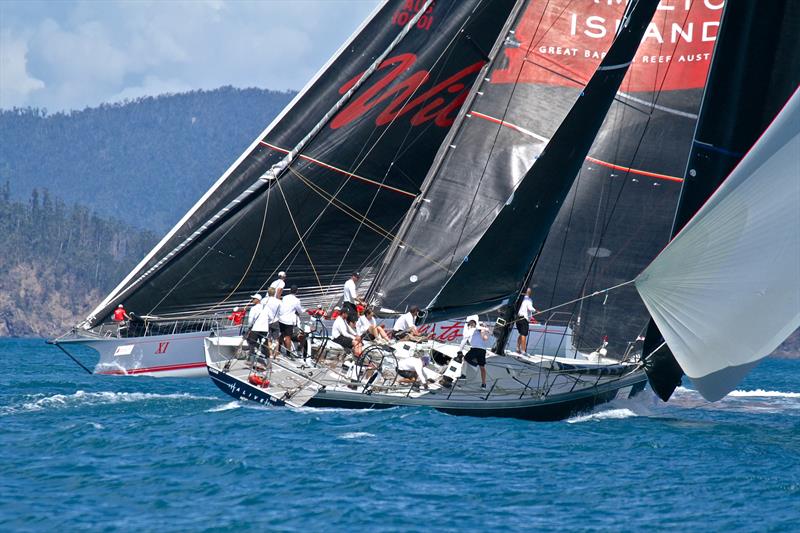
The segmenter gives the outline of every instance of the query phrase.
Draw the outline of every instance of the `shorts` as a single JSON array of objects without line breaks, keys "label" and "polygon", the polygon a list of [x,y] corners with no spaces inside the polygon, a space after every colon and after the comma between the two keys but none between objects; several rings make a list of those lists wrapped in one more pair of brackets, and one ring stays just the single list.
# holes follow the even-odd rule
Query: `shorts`
[{"label": "shorts", "polygon": [[368,331],[361,335],[363,341],[370,341],[374,340],[374,338],[372,334]]},{"label": "shorts", "polygon": [[518,317],[518,320],[516,322],[516,328],[520,336],[527,336],[529,332],[529,324],[528,320],[523,317]]},{"label": "shorts", "polygon": [[245,339],[248,344],[248,352],[252,354],[255,352],[257,346],[262,344],[266,337],[266,333],[262,332],[250,330],[247,334]]},{"label": "shorts", "polygon": [[352,349],[353,347],[353,341],[351,338],[340,335],[340,336],[332,340],[341,346],[348,349]]},{"label": "shorts", "polygon": [[485,366],[486,362],[486,350],[482,348],[471,348],[465,356],[465,361],[472,366]]},{"label": "shorts", "polygon": [[410,331],[406,330],[402,331],[394,331],[393,334],[394,339],[398,340],[402,340],[410,336],[411,335]]},{"label": "shorts", "polygon": [[279,339],[281,336],[279,322],[274,322],[269,325],[269,338],[272,339]]},{"label": "shorts", "polygon": [[279,323],[280,336],[282,337],[286,337],[287,336],[292,337],[294,334],[294,330],[295,326],[293,325],[289,325],[281,323]]}]

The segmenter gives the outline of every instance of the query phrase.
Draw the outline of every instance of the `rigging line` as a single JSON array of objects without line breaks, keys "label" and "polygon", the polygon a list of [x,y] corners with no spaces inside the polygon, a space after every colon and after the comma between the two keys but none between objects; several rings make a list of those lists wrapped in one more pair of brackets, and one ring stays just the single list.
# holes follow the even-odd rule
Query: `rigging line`
[{"label": "rigging line", "polygon": [[[538,316],[556,309],[564,307],[595,296],[606,294],[612,291],[634,283],[636,279],[632,279],[605,289],[599,290],[572,300],[538,311],[532,314],[532,316]],[[507,323],[511,324],[523,320],[527,320],[527,317],[519,317]]]},{"label": "rigging line", "polygon": [[[211,307],[212,310],[216,309],[231,298],[241,285],[246,277],[249,273],[255,259],[258,254],[259,249],[264,233],[265,224],[267,219],[269,204],[270,206],[270,198],[272,187],[267,187],[267,194],[261,226],[258,237],[249,262],[242,275],[234,288],[220,301],[215,304]],[[245,309],[248,307],[245,304]]]},{"label": "rigging line", "polygon": [[[386,189],[408,197],[415,198],[417,194],[385,184],[359,175],[329,164],[317,159],[308,156],[301,153],[298,157],[333,171],[363,182],[374,185],[378,188]],[[260,144],[268,147],[276,151],[284,153],[290,153],[288,149],[282,148],[264,141],[260,141]]]},{"label": "rigging line", "polygon": [[239,219],[231,225],[203,254],[184,274],[177,282],[173,284],[160,300],[154,304],[152,308],[147,313],[148,315],[153,313],[158,306],[190,275],[203,261],[208,255],[210,253],[216,249],[216,246],[220,244],[225,237],[235,228],[238,223],[244,216],[244,211],[239,211],[233,216]]},{"label": "rigging line", "polygon": [[[452,249],[448,266],[448,270],[451,270],[456,259],[456,255],[463,238],[466,228],[474,207],[491,159],[498,141],[502,127],[498,127],[491,145],[488,151],[482,171],[469,206],[468,215],[464,219],[461,229]],[[524,62],[520,64],[516,78],[501,117],[504,122],[509,110],[524,69]],[[544,17],[544,12],[550,4],[549,0],[545,6],[535,31],[538,31]],[[525,58],[529,55],[534,45],[534,39],[533,37],[525,53]]]},{"label": "rigging line", "polygon": [[[566,75],[558,71],[553,68],[548,67],[531,59],[526,57],[524,61],[562,78],[573,83],[578,87],[585,86],[587,82]],[[562,66],[563,69],[573,73],[574,74],[578,74],[569,70]],[[552,61],[544,56],[537,56],[547,60]]]},{"label": "rigging line", "polygon": [[[396,239],[398,237],[387,230],[369,219],[347,204],[326,192],[292,167],[290,171],[296,175],[299,179],[315,192],[328,201],[328,205],[332,205],[354,219],[359,220],[363,219],[365,225],[379,235],[385,237],[392,239]],[[407,247],[419,255],[419,256],[442,269],[446,272],[451,273],[445,266],[404,241],[399,239],[400,244]]]},{"label": "rigging line", "polygon": [[[322,286],[322,284],[312,259],[304,243],[301,235],[297,226],[290,207],[280,184],[280,180],[276,180],[277,184],[291,221],[296,232],[300,243],[305,253],[313,272],[319,286]],[[291,167],[289,169],[296,173]]]}]

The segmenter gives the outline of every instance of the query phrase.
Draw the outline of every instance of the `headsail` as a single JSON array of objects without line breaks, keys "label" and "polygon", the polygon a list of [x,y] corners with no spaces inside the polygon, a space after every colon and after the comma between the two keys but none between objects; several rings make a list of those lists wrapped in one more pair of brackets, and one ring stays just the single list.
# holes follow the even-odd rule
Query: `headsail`
[{"label": "headsail", "polygon": [[[800,3],[777,0],[764,4],[749,2],[733,2],[726,5],[713,59],[705,96],[673,226],[672,236],[676,235],[730,173],[766,128],[800,83],[800,42],[795,38],[800,29]],[[651,319],[644,343],[643,352],[646,357],[646,369],[653,389],[665,402],[680,383],[683,372]]]},{"label": "headsail", "polygon": [[768,355],[800,325],[800,171],[800,92],[796,92],[774,122],[723,184],[669,245],[636,280],[637,289],[680,365],[706,399],[713,401],[730,392],[756,362]]},{"label": "headsail", "polygon": [[[428,307],[429,315],[436,319],[492,310],[516,298],[525,277],[542,246],[552,224],[599,129],[659,2],[640,0],[629,5],[629,10],[611,47],[575,104],[493,222]],[[531,224],[532,229],[527,232],[518,230],[521,223]]]},{"label": "headsail", "polygon": [[[299,285],[327,286],[340,283],[350,271],[374,260],[391,240],[396,222],[400,220],[418,191],[421,180],[484,60],[482,51],[490,47],[507,18],[514,1],[454,0],[430,3],[388,2],[381,6],[349,44],[237,166],[234,181],[240,185],[214,199],[216,205],[232,205],[229,211],[166,263],[153,270],[172,245],[189,236],[181,230],[136,272],[151,272],[122,287],[95,312],[91,324],[101,322],[114,304],[124,299],[127,307],[141,314],[178,315],[213,310],[217,304],[245,300],[248,293],[260,288],[277,270],[289,270],[291,281]],[[287,153],[356,81],[409,24],[414,24],[372,76],[306,146],[287,170],[239,204],[235,199]],[[195,215],[199,226],[208,222]]]}]

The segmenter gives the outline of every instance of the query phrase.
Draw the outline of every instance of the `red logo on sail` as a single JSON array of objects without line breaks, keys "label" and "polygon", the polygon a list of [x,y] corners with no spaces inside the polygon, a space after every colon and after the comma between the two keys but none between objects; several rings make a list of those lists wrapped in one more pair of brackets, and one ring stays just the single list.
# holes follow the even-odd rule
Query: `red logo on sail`
[{"label": "red logo on sail", "polygon": [[[382,111],[375,119],[376,126],[383,126],[405,115],[413,113],[409,121],[413,127],[432,121],[436,126],[447,127],[451,125],[465,100],[474,75],[482,68],[484,61],[478,61],[455,73],[426,90],[423,89],[430,76],[429,71],[421,69],[399,81],[401,77],[409,71],[416,61],[417,56],[408,52],[382,61],[378,71],[387,71],[386,75],[365,90],[338,114],[331,122],[331,127],[335,129],[348,125],[375,108],[383,105]],[[356,83],[362,74],[358,74],[339,89],[339,93],[343,94]]]}]

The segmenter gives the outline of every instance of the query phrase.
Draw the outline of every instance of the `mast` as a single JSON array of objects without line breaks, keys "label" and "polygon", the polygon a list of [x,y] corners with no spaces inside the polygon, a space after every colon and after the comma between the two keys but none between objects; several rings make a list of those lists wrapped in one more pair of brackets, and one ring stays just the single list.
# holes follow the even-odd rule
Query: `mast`
[{"label": "mast", "polygon": [[[640,0],[634,4],[607,54],[573,106],[540,155],[477,244],[463,260],[428,307],[428,313],[434,320],[488,311],[507,304],[519,294],[520,284],[531,267],[601,125],[658,5],[657,0]],[[531,223],[536,229],[529,232],[515,231],[520,221]],[[504,244],[504,253],[498,256],[496,242]]]},{"label": "mast", "polygon": [[[778,0],[768,3],[750,1],[726,2],[707,85],[671,233],[673,238],[709,198],[740,161],[800,83],[800,42],[795,38],[800,30],[800,7],[796,2]],[[666,402],[681,381],[683,372],[652,318],[648,325],[643,348],[646,372],[654,392]]]}]

